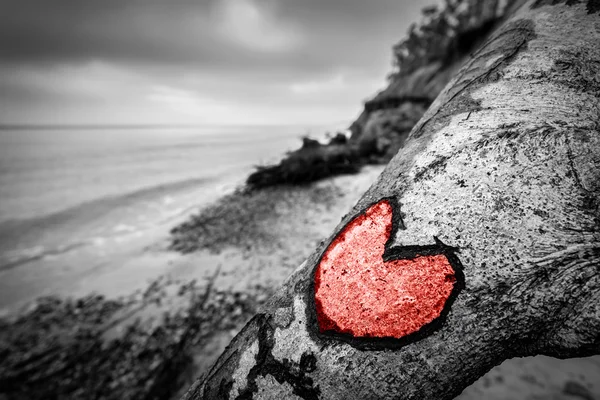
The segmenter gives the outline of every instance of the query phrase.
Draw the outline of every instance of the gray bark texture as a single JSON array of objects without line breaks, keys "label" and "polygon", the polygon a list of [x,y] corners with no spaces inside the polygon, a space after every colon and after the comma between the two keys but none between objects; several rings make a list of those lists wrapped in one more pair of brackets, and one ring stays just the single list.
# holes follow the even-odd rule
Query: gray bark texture
[{"label": "gray bark texture", "polygon": [[[600,354],[600,6],[598,1],[536,1],[520,2],[480,48],[472,54],[413,129],[405,145],[328,240],[299,267],[279,291],[232,342],[209,372],[192,386],[184,399],[451,399],[494,366],[509,358],[542,354],[563,358]],[[435,332],[399,348],[360,349],[344,341],[320,335],[314,321],[314,271],[326,247],[343,227],[369,205],[387,197],[395,198],[404,224],[390,239],[395,246],[430,245],[434,236],[449,245],[458,247],[466,284],[453,303],[442,325]]]}]

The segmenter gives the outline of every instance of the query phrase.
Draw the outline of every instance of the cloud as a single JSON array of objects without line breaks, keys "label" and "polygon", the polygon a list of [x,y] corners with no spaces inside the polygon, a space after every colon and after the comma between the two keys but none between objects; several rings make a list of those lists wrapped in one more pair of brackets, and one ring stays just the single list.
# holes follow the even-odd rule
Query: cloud
[{"label": "cloud", "polygon": [[290,87],[291,92],[297,94],[315,94],[343,89],[346,85],[344,77],[342,74],[337,74],[329,79],[321,81],[311,81],[299,82],[291,84]]},{"label": "cloud", "polygon": [[11,100],[20,100],[38,103],[43,102],[60,101],[87,102],[118,101],[129,96],[143,85],[145,79],[136,72],[120,66],[101,61],[94,61],[76,65],[68,64],[60,64],[48,66],[37,66],[25,65],[18,68],[12,68],[0,65],[0,91],[6,95],[5,101]]},{"label": "cloud", "polygon": [[384,85],[384,78],[391,68],[391,45],[400,39],[423,5],[417,0],[232,0],[15,0],[3,5],[0,24],[0,123],[23,122],[84,123],[88,120],[110,123],[131,122],[136,123],[214,121],[264,122],[275,121],[294,123],[303,119],[338,119],[344,115],[350,119],[359,112],[362,101]]},{"label": "cloud", "polygon": [[125,0],[17,0],[4,4],[0,18],[0,64],[25,64],[80,63],[101,60],[112,63],[149,64],[238,73],[250,71],[269,71],[275,74],[292,73],[330,73],[340,67],[368,70],[376,66],[385,70],[391,63],[391,45],[401,37],[421,6],[418,1],[376,0],[369,2],[361,0]]},{"label": "cloud", "polygon": [[302,40],[298,29],[282,23],[276,19],[275,11],[273,5],[276,3],[259,3],[253,0],[220,0],[216,5],[213,11],[215,24],[221,36],[234,43],[255,51],[266,52],[275,52],[290,51],[298,47]]},{"label": "cloud", "polygon": [[233,111],[232,106],[208,97],[202,96],[194,91],[174,87],[164,86],[154,86],[151,90],[147,97],[151,101],[155,102],[167,107],[174,112],[185,116],[192,117],[194,121],[199,123],[214,124],[221,122],[225,119],[230,119]]}]

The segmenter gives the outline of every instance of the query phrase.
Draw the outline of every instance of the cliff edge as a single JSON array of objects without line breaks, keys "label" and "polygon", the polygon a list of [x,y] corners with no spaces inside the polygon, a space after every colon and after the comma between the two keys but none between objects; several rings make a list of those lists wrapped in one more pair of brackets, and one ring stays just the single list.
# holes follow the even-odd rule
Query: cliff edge
[{"label": "cliff edge", "polygon": [[509,0],[446,0],[442,5],[423,8],[421,22],[411,25],[406,37],[393,47],[393,70],[388,77],[389,85],[365,103],[363,111],[350,126],[348,136],[341,133],[334,136],[327,145],[305,138],[301,148],[288,154],[279,164],[260,167],[246,179],[248,187],[254,189],[281,184],[297,184],[310,182],[331,175],[357,172],[363,164],[387,163],[403,144],[410,131],[474,49],[483,42],[496,25],[502,20],[513,1]]}]

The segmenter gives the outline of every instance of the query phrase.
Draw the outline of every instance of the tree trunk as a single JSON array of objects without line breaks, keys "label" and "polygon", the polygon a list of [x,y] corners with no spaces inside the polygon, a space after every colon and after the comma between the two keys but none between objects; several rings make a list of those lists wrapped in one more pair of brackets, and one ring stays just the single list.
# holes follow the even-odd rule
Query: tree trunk
[{"label": "tree trunk", "polygon": [[333,234],[296,272],[233,341],[207,375],[189,390],[186,399],[295,399],[452,399],[471,383],[507,358],[543,354],[562,358],[600,354],[600,5],[597,0],[534,1],[521,5],[467,61],[411,132],[405,145]]}]

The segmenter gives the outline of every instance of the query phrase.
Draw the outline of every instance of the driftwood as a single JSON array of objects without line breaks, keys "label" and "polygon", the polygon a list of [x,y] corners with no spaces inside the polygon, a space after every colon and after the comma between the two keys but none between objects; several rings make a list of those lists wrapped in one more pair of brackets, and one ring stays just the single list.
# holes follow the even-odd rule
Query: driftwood
[{"label": "driftwood", "polygon": [[[600,354],[600,33],[600,7],[598,1],[537,1],[515,3],[509,16],[471,56],[411,132],[406,143],[372,187],[342,221],[334,234],[297,270],[257,316],[237,336],[210,371],[190,389],[185,399],[297,399],[451,399],[494,366],[509,358],[542,354],[563,358]],[[323,254],[341,243],[340,232],[348,241],[346,249],[362,245],[353,235],[356,219],[370,206],[386,199],[394,208],[394,224],[383,258],[447,257],[454,271],[447,274],[454,285],[440,295],[444,307],[422,308],[433,315],[423,320],[418,331],[395,330],[397,337],[366,338],[357,325],[373,316],[368,308],[346,317],[324,315],[336,307],[314,300],[321,283],[314,281],[334,252]],[[365,274],[359,262],[346,265],[352,274]],[[353,291],[342,279],[341,290]],[[372,243],[363,243],[367,252]]]}]

